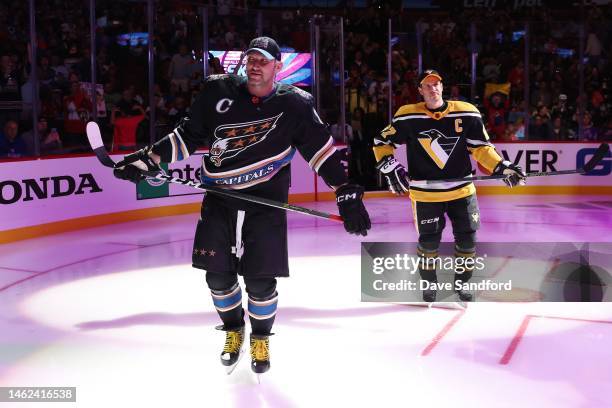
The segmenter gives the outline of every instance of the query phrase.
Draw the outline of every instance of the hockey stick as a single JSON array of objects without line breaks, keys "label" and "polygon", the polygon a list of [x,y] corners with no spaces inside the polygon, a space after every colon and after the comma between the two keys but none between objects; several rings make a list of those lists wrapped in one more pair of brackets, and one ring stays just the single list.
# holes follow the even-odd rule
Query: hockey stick
[{"label": "hockey stick", "polygon": [[[185,179],[173,177],[163,173],[147,176],[147,179],[152,179],[165,181],[171,183],[187,186],[220,195],[238,199],[285,210],[341,222],[344,220],[339,215],[331,214],[286,203],[276,201],[260,197],[257,197],[234,191],[229,191],[219,187],[211,186]],[[111,168],[115,168],[115,163],[109,155],[104,146],[98,125],[94,122],[88,122],[86,129],[87,135],[91,148],[102,165]]]},{"label": "hockey stick", "polygon": [[[610,151],[609,145],[606,143],[602,143],[598,148],[590,160],[581,168],[572,170],[568,170],[545,172],[533,172],[524,174],[527,177],[554,176],[558,175],[577,174],[584,174],[593,170]],[[434,184],[448,182],[475,181],[486,180],[503,179],[509,176],[507,175],[489,175],[485,176],[475,176],[460,178],[454,178],[434,180],[426,180],[425,184]]]}]

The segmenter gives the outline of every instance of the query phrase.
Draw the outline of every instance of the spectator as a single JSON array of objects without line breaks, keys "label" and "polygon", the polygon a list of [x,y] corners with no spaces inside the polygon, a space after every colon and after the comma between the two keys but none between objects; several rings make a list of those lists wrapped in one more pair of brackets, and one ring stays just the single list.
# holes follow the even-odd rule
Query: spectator
[{"label": "spectator", "polygon": [[137,140],[136,138],[138,125],[145,117],[145,112],[142,106],[135,101],[134,104],[129,110],[127,114],[124,114],[120,109],[116,108],[112,109],[111,114],[111,123],[114,127],[113,140],[113,150],[131,150],[137,148]]},{"label": "spectator", "polygon": [[[59,154],[62,150],[62,142],[59,134],[56,128],[49,129],[47,117],[40,117],[38,121],[38,132],[40,143],[40,155]],[[34,142],[34,131],[31,130],[21,135],[26,145],[27,154],[31,156],[35,155]]]},{"label": "spectator", "polygon": [[107,82],[104,86],[104,100],[106,107],[106,112],[112,112],[113,107],[117,106],[122,99],[122,94],[121,94],[115,90],[114,82]]},{"label": "spectator", "polygon": [[22,82],[19,74],[15,67],[14,63],[9,55],[2,55],[0,58],[0,100],[20,100],[19,89],[21,81]]},{"label": "spectator", "polygon": [[508,123],[504,131],[504,132],[503,136],[498,139],[499,141],[506,142],[510,142],[517,141],[518,139],[516,133],[516,128],[514,123]]},{"label": "spectator", "polygon": [[70,73],[68,67],[64,64],[62,60],[59,56],[55,54],[51,56],[51,68],[54,72],[54,76],[57,82],[58,78],[59,77],[65,81],[66,81]]},{"label": "spectator", "polygon": [[504,136],[509,105],[509,99],[504,95],[498,92],[494,92],[489,98],[485,99],[485,103],[484,103],[487,114],[487,129],[494,138],[501,138]]},{"label": "spectator", "polygon": [[608,119],[606,126],[601,132],[599,138],[602,141],[608,142],[612,142],[612,117]]},{"label": "spectator", "polygon": [[62,103],[61,90],[57,89],[52,90],[48,88],[42,87],[40,90],[41,116],[46,117],[54,121],[60,119],[62,114]]},{"label": "spectator", "polygon": [[587,42],[585,52],[584,50],[585,55],[589,58],[589,63],[594,65],[598,65],[602,52],[602,45],[600,40],[595,32],[590,32],[587,38]]},{"label": "spectator", "polygon": [[518,141],[526,140],[525,139],[525,122],[523,117],[519,117],[514,123],[514,127],[515,129],[514,133]]},{"label": "spectator", "polygon": [[21,157],[27,155],[27,147],[24,141],[18,133],[19,126],[16,120],[9,120],[5,123],[2,134],[0,132],[0,157],[13,158]]},{"label": "spectator", "polygon": [[92,106],[90,99],[82,90],[79,82],[71,82],[71,95],[64,97],[63,105],[64,125],[64,141],[67,146],[73,147],[81,145],[85,141],[84,136],[86,123],[89,119],[90,113]]},{"label": "spectator", "polygon": [[514,91],[522,91],[523,86],[524,74],[524,66],[523,62],[519,62],[510,72],[508,76],[508,81],[511,85],[511,89]]},{"label": "spectator", "polygon": [[535,115],[531,124],[530,123],[529,136],[530,140],[547,141],[552,140],[552,133],[548,122],[545,121],[543,117],[539,115]]},{"label": "spectator", "polygon": [[561,141],[565,141],[570,140],[570,136],[569,132],[567,128],[563,126],[562,120],[560,116],[556,116],[552,121],[552,136],[553,140]]},{"label": "spectator", "polygon": [[544,122],[548,122],[550,121],[552,116],[551,115],[548,109],[547,105],[542,105],[538,107],[537,114],[543,118]]},{"label": "spectator", "polygon": [[52,83],[55,79],[55,71],[51,68],[49,58],[45,56],[40,58],[40,63],[38,69],[38,78],[41,84],[48,85]]},{"label": "spectator", "polygon": [[574,111],[573,107],[570,107],[567,103],[567,95],[561,93],[558,97],[558,101],[553,105],[551,114],[554,116],[558,116],[561,117],[563,123],[567,123],[573,115]]},{"label": "spectator", "polygon": [[208,59],[209,67],[209,72],[211,75],[222,74],[224,73],[224,69],[220,62],[219,58],[213,56],[209,52],[209,61]]},{"label": "spectator", "polygon": [[225,16],[229,15],[233,6],[233,0],[217,0],[217,14],[220,16]]},{"label": "spectator", "polygon": [[189,107],[185,97],[181,95],[178,95],[173,102],[173,106],[169,109],[168,114],[170,122],[174,125],[178,124],[179,120],[185,116],[189,113]]},{"label": "spectator", "polygon": [[525,110],[526,102],[522,101],[518,104],[513,104],[513,105],[508,115],[507,121],[510,123],[516,123],[519,119],[520,118],[524,123],[525,114]]},{"label": "spectator", "polygon": [[179,52],[172,57],[168,72],[171,83],[176,84],[180,92],[189,92],[189,82],[192,71],[193,57],[188,53],[188,48],[186,44],[181,44],[179,47]]},{"label": "spectator", "polygon": [[118,116],[133,116],[139,114],[142,107],[143,101],[141,96],[135,95],[134,87],[130,86],[131,87],[126,88],[122,93],[121,99],[117,102],[116,107],[119,114]]},{"label": "spectator", "polygon": [[[161,139],[173,131],[174,127],[170,121],[167,113],[163,110],[157,110],[155,116],[156,116],[155,135],[155,142]],[[150,111],[147,111],[145,117],[138,124],[136,130],[136,148],[140,148],[151,144],[149,131],[150,121]]]},{"label": "spectator", "polygon": [[452,85],[450,89],[450,95],[448,99],[448,100],[457,101],[467,101],[467,98],[463,97],[460,92],[459,86],[455,85]]},{"label": "spectator", "polygon": [[582,118],[582,127],[579,132],[579,137],[577,138],[581,141],[594,141],[598,140],[598,133],[596,128],[594,127],[591,114],[587,111],[584,111]]},{"label": "spectator", "polygon": [[500,65],[492,58],[488,58],[483,68],[482,72],[485,82],[492,83],[497,83],[499,79],[501,70],[500,69]]},{"label": "spectator", "polygon": [[352,127],[348,121],[345,122],[345,136],[342,135],[340,121],[341,123],[341,116],[339,116],[337,122],[331,125],[330,132],[334,140],[334,144],[346,144],[353,139],[353,131]]},{"label": "spectator", "polygon": [[549,89],[548,83],[543,80],[537,83],[538,88],[534,91],[532,93],[531,97],[532,105],[540,106],[544,105],[545,106],[552,106],[552,95]]}]

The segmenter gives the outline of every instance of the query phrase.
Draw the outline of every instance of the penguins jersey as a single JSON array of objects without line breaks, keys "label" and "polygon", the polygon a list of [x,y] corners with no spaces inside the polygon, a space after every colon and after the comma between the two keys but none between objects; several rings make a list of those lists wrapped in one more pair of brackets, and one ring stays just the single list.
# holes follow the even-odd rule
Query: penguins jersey
[{"label": "penguins jersey", "polygon": [[201,181],[205,184],[214,185],[230,189],[243,189],[251,194],[279,200],[286,199],[290,181],[289,163],[297,149],[309,164],[330,186],[336,187],[346,183],[346,176],[330,134],[313,107],[313,99],[310,94],[293,86],[277,83],[274,90],[269,96],[261,98],[252,96],[248,91],[245,78],[232,75],[213,75],[205,80],[203,88],[192,105],[190,115],[182,120],[174,131],[153,145],[153,152],[161,156],[161,161],[169,163],[185,159],[199,147],[204,145],[209,147],[209,154],[203,156]]},{"label": "penguins jersey", "polygon": [[392,155],[398,144],[407,144],[408,173],[410,180],[410,196],[413,201],[438,202],[453,200],[469,196],[476,191],[472,181],[432,184],[425,184],[424,180],[466,177],[473,173],[469,154],[490,173],[502,159],[490,142],[482,121],[480,112],[471,104],[458,101],[445,101],[444,105],[436,111],[427,110],[424,102],[400,107],[392,121],[374,140],[374,151],[377,161],[388,155]]}]

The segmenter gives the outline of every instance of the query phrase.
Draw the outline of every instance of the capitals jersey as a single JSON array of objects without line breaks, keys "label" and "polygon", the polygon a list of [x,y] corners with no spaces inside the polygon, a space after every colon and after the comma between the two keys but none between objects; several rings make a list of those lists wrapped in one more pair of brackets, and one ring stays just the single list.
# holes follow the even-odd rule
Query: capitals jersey
[{"label": "capitals jersey", "polygon": [[152,151],[161,157],[162,162],[172,162],[185,159],[200,146],[209,146],[209,154],[203,156],[201,178],[203,183],[220,187],[240,190],[253,195],[282,201],[286,201],[290,180],[289,163],[297,150],[317,173],[333,188],[346,183],[346,176],[330,134],[313,107],[313,99],[310,94],[293,86],[277,83],[271,94],[261,98],[252,96],[248,91],[245,78],[232,75],[212,75],[204,81],[203,88],[191,107],[190,115],[182,120],[173,132],[156,143]]},{"label": "capitals jersey", "polygon": [[475,187],[471,181],[434,184],[427,184],[422,181],[440,179],[466,177],[472,174],[470,155],[491,174],[502,159],[490,142],[479,112],[472,104],[459,101],[445,101],[442,107],[434,111],[429,111],[424,102],[400,107],[390,124],[374,140],[374,152],[377,160],[394,153],[394,148],[401,144],[407,144],[408,173],[410,180],[410,198],[416,201],[431,202],[449,201],[469,196],[475,192]]}]

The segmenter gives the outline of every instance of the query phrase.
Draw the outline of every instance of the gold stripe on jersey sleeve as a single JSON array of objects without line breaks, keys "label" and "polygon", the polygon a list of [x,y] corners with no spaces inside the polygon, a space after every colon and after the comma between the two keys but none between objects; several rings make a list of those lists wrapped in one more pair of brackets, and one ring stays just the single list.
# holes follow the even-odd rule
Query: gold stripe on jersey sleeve
[{"label": "gold stripe on jersey sleeve", "polygon": [[412,200],[424,202],[439,202],[450,201],[466,197],[475,193],[476,191],[473,183],[471,183],[455,190],[447,191],[424,191],[420,190],[410,189],[410,197]]},{"label": "gold stripe on jersey sleeve", "polygon": [[503,160],[501,157],[493,147],[488,145],[475,148],[468,147],[468,150],[472,155],[476,161],[480,164],[491,174],[499,162]]},{"label": "gold stripe on jersey sleeve", "polygon": [[480,113],[478,109],[473,105],[467,102],[459,101],[448,101],[450,113],[457,112],[469,112]]},{"label": "gold stripe on jersey sleeve", "polygon": [[401,106],[396,113],[395,112],[394,118],[410,114],[422,114],[426,113],[427,109],[426,110],[425,105],[422,101],[421,103],[405,105]]},{"label": "gold stripe on jersey sleeve", "polygon": [[373,149],[374,154],[377,162],[381,160],[384,157],[389,155],[393,155],[395,149],[390,145],[381,145],[379,146],[374,146]]}]

